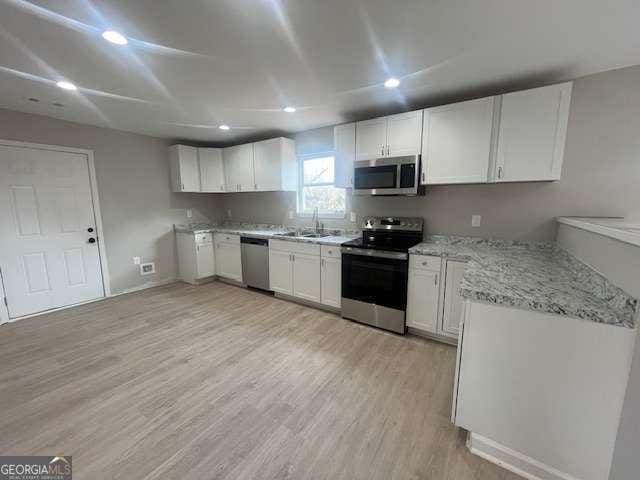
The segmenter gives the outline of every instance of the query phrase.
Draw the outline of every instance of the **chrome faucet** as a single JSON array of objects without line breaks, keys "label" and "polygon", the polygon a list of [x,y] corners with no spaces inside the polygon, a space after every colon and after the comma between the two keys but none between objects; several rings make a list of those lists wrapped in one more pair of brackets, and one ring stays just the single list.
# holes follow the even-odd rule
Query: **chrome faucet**
[{"label": "chrome faucet", "polygon": [[315,207],[314,210],[312,218],[312,222],[315,233],[320,233],[321,227],[321,225],[319,221],[319,211],[318,207]]}]

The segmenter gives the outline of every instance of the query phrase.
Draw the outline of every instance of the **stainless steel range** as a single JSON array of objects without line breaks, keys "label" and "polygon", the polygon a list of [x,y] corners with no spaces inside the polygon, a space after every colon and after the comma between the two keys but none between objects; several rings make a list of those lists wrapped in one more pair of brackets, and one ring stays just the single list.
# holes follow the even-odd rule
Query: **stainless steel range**
[{"label": "stainless steel range", "polygon": [[419,218],[393,217],[369,217],[364,219],[362,237],[342,244],[342,316],[363,323],[404,334],[408,276],[408,249],[422,241],[423,229],[423,220]]}]

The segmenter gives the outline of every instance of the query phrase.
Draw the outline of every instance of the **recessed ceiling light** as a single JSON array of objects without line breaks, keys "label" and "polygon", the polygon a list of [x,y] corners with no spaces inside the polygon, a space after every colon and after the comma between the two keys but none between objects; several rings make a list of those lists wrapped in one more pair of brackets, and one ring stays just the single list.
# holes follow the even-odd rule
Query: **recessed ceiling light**
[{"label": "recessed ceiling light", "polygon": [[400,80],[392,77],[392,78],[387,79],[384,83],[384,85],[385,87],[390,89],[398,87],[400,83]]},{"label": "recessed ceiling light", "polygon": [[56,84],[59,88],[67,90],[73,91],[77,90],[77,87],[72,83],[65,81],[58,81]]},{"label": "recessed ceiling light", "polygon": [[296,112],[296,108],[292,106],[287,106],[283,108],[283,111],[288,113],[292,113]]},{"label": "recessed ceiling light", "polygon": [[123,35],[116,31],[111,30],[107,30],[102,33],[102,37],[106,40],[114,44],[119,45],[126,45],[128,42],[127,38]]},{"label": "recessed ceiling light", "polygon": [[229,126],[225,124],[222,124],[217,127],[221,130],[226,131],[230,130],[230,128]]}]

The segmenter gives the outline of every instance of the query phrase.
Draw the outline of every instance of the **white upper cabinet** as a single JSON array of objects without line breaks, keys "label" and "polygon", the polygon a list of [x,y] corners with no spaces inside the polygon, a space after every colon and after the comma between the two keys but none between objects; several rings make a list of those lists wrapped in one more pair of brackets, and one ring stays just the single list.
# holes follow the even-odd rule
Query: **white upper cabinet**
[{"label": "white upper cabinet", "polygon": [[253,161],[253,144],[246,144],[229,147],[223,149],[224,168],[226,183],[225,190],[229,192],[250,191],[255,191],[255,183]]},{"label": "white upper cabinet", "polygon": [[386,118],[383,117],[365,121],[357,122],[356,127],[356,160],[365,160],[383,157],[386,151],[387,123]]},{"label": "white upper cabinet", "polygon": [[349,188],[353,188],[354,161],[356,148],[356,123],[351,123],[335,126],[334,130],[335,172],[335,178],[334,182],[336,187]]},{"label": "white upper cabinet", "polygon": [[218,148],[199,148],[198,153],[201,187],[200,192],[206,192],[219,193],[224,192],[225,181],[223,163],[222,150]]},{"label": "white upper cabinet", "polygon": [[418,110],[360,122],[356,123],[356,160],[366,160],[385,157],[390,157],[419,154],[421,149],[422,110]]},{"label": "white upper cabinet", "polygon": [[255,183],[255,191],[295,191],[297,186],[297,168],[295,152],[295,142],[290,139],[281,137],[253,143],[253,159]]},{"label": "white upper cabinet", "polygon": [[200,192],[200,178],[198,158],[198,148],[184,145],[174,145],[169,147],[170,159],[170,168],[172,188],[173,192]]},{"label": "white upper cabinet", "polygon": [[425,109],[422,140],[422,161],[421,184],[487,183],[488,179],[492,149],[492,134],[496,97],[485,98]]},{"label": "white upper cabinet", "polygon": [[420,154],[421,148],[421,138],[423,114],[422,110],[404,113],[386,117],[387,121],[387,131],[386,156],[391,157]]},{"label": "white upper cabinet", "polygon": [[494,181],[503,182],[556,180],[560,179],[564,151],[572,87],[572,82],[565,83],[502,95],[502,100]]}]

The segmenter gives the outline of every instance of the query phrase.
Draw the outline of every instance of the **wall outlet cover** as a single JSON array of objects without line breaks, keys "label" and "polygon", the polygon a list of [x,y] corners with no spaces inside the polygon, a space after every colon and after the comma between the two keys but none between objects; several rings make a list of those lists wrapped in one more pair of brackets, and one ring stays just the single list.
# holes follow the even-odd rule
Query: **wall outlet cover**
[{"label": "wall outlet cover", "polygon": [[352,211],[351,213],[350,211],[350,221],[352,222],[356,222],[357,218],[356,213]]},{"label": "wall outlet cover", "polygon": [[187,218],[192,218],[193,216],[193,212],[191,208],[187,208],[186,210],[186,214]]},{"label": "wall outlet cover", "polygon": [[137,256],[135,257],[133,257],[133,261],[134,265],[140,265],[141,263],[141,257]]},{"label": "wall outlet cover", "polygon": [[148,275],[156,273],[155,267],[155,263],[153,262],[146,262],[148,263],[144,263],[140,264],[140,274],[143,275]]},{"label": "wall outlet cover", "polygon": [[481,223],[481,215],[475,214],[471,216],[473,217],[472,218],[471,223],[472,227],[480,227]]}]

